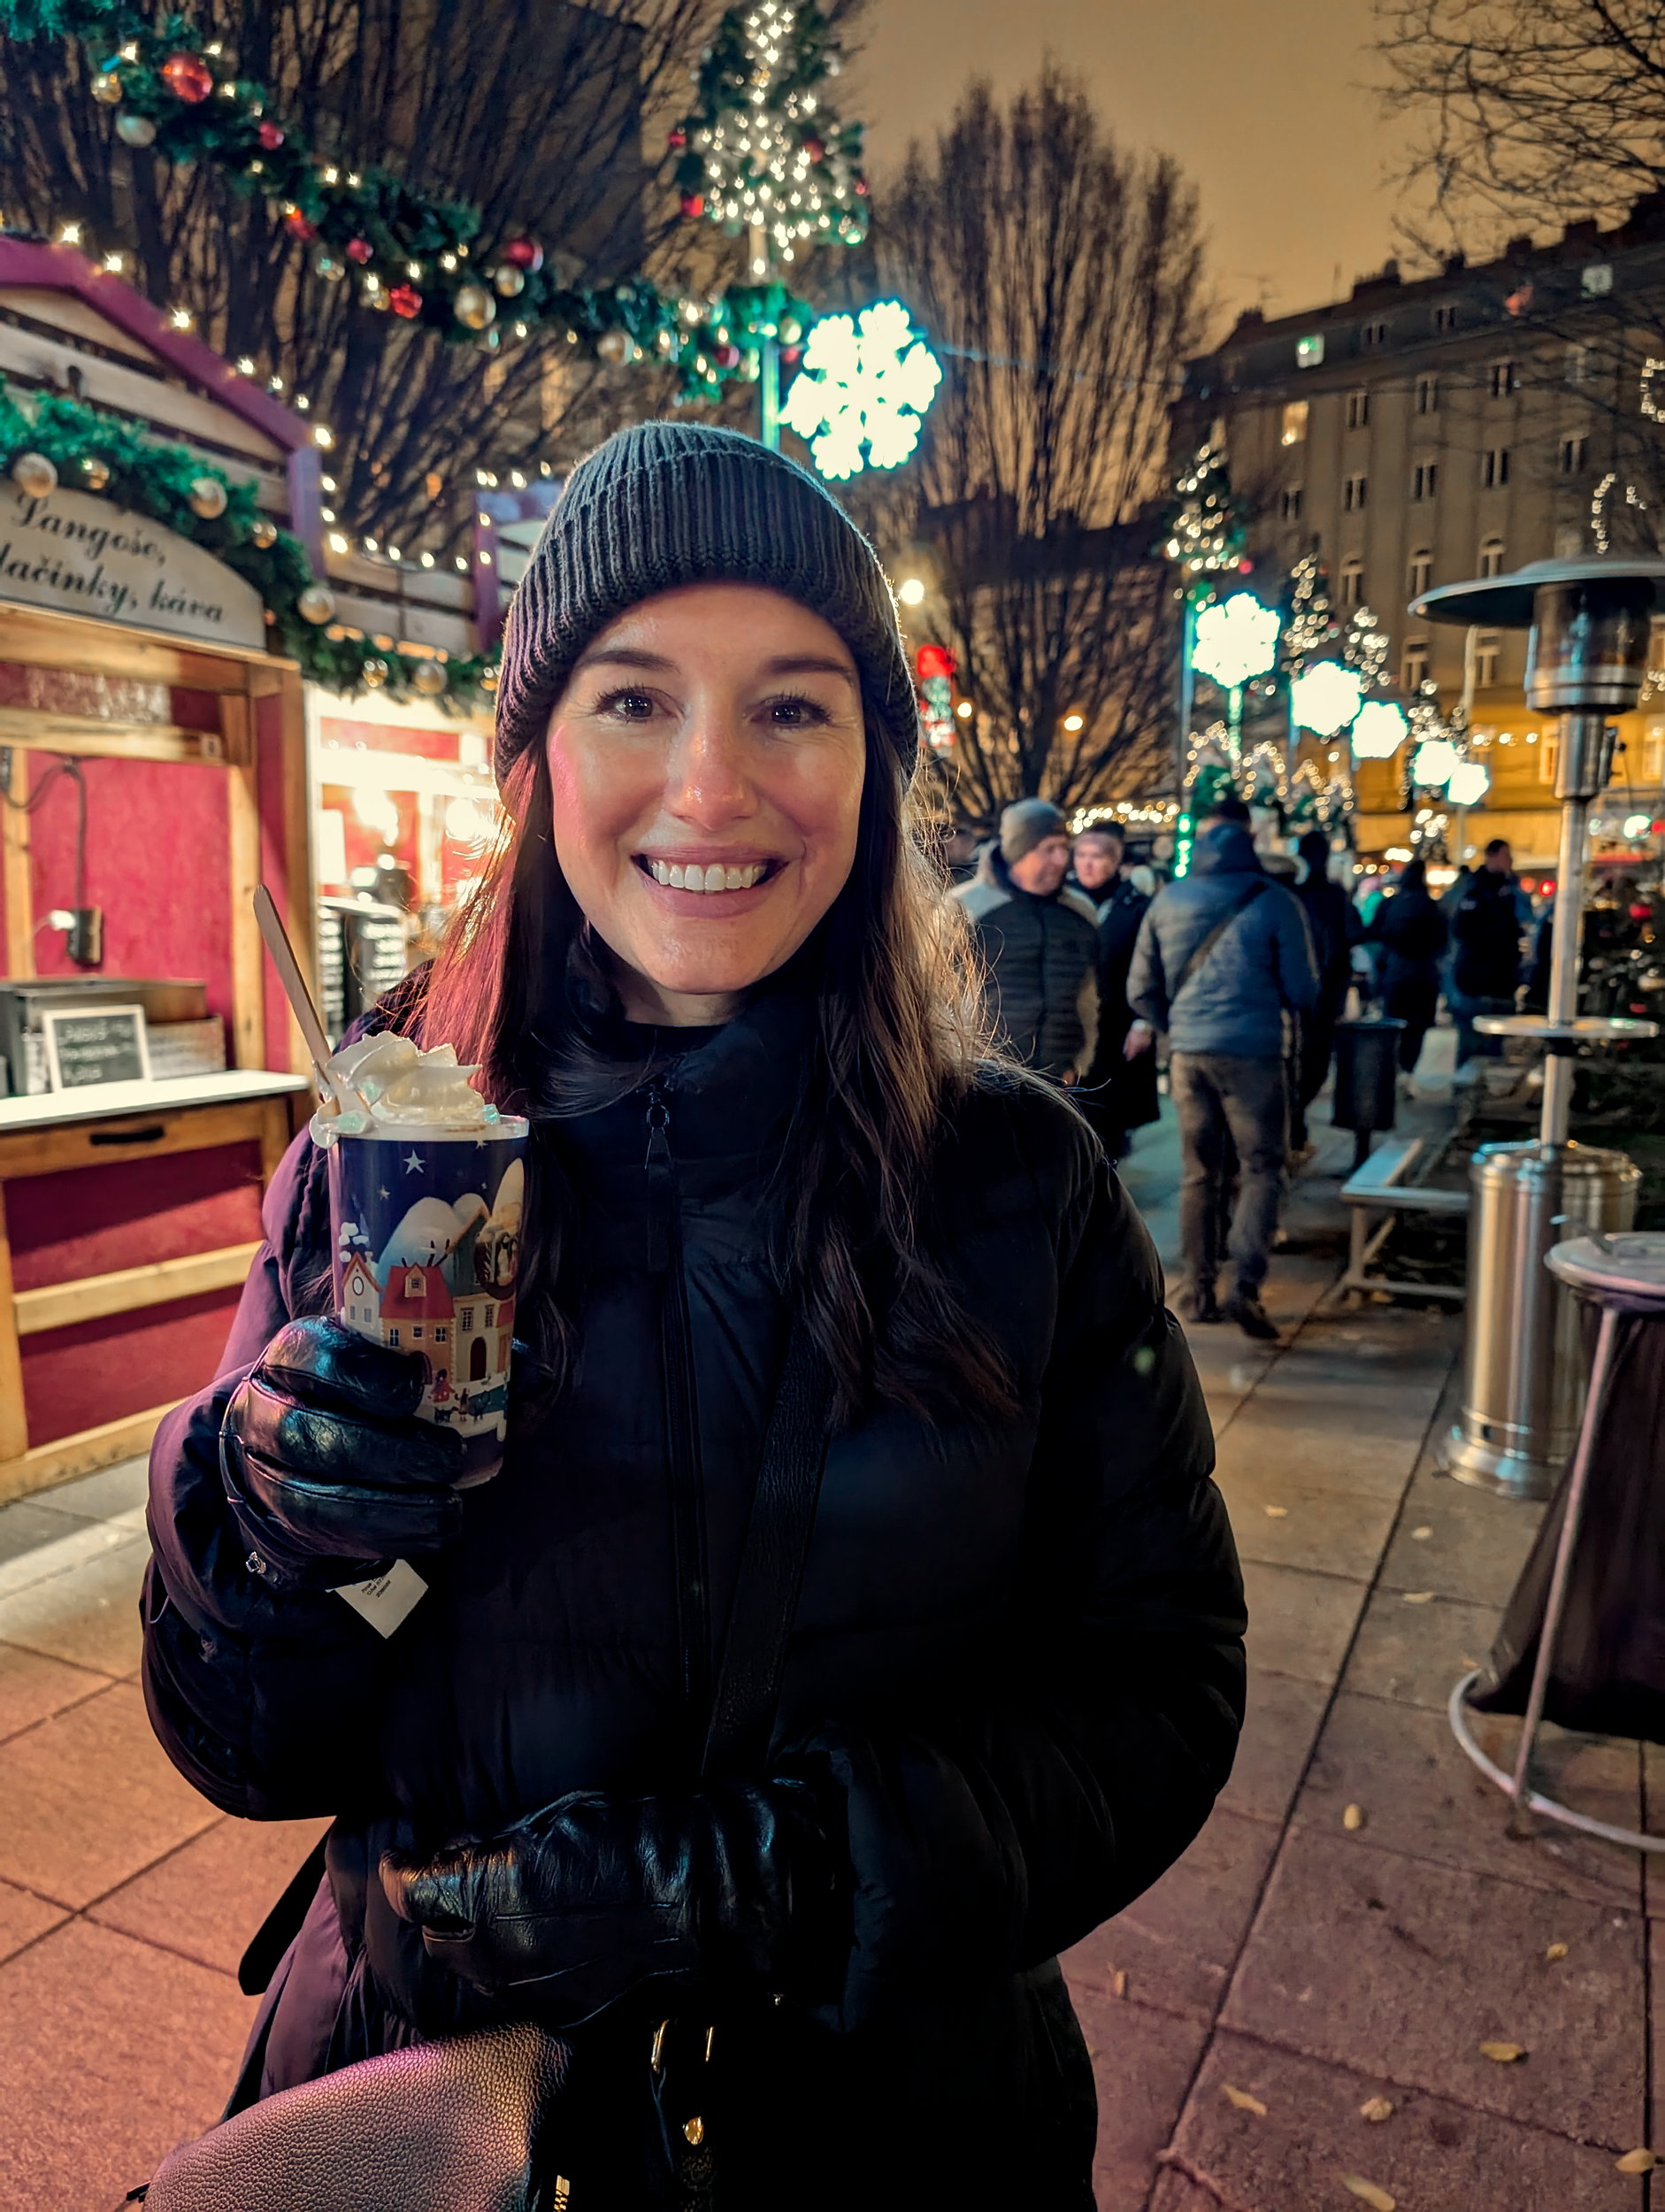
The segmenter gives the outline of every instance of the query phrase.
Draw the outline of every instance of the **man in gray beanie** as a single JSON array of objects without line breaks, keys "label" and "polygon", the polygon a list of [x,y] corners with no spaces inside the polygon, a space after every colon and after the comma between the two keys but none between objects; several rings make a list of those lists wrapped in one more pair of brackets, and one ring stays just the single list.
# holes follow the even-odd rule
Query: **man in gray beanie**
[{"label": "man in gray beanie", "polygon": [[1065,1084],[1073,1084],[1092,1061],[1097,1032],[1097,912],[1085,895],[1065,885],[1071,849],[1065,817],[1051,802],[1032,797],[1009,805],[1001,813],[998,841],[986,850],[975,880],[955,891],[980,943],[991,1013],[1014,1049],[1027,1065]]}]

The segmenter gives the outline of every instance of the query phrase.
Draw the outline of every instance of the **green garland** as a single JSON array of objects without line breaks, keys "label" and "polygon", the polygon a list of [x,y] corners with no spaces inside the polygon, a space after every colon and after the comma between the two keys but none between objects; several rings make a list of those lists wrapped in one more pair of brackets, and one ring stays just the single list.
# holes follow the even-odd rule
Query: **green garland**
[{"label": "green garland", "polygon": [[771,250],[788,260],[800,247],[831,241],[858,246],[867,234],[869,190],[862,171],[863,130],[860,123],[842,123],[824,104],[821,85],[841,68],[841,53],[831,25],[812,3],[795,7],[790,0],[749,0],[725,13],[696,72],[697,104],[670,133],[685,218],[708,217],[733,236],[754,224],[766,231]]},{"label": "green garland", "polygon": [[[357,172],[317,152],[295,126],[275,115],[266,87],[236,74],[228,58],[182,15],[169,14],[157,26],[130,0],[0,0],[0,33],[19,39],[81,39],[95,66],[94,98],[115,109],[116,135],[173,161],[212,164],[237,190],[272,202],[296,242],[310,247],[313,277],[328,284],[351,283],[364,307],[434,329],[449,341],[494,348],[539,326],[556,328],[614,366],[642,357],[680,373],[680,400],[711,398],[731,380],[755,378],[763,341],[775,336],[783,314],[756,306],[760,288],[736,287],[706,300],[664,293],[643,278],[594,288],[564,284],[530,237],[480,241],[481,214],[467,203],[429,200],[383,169]],[[812,311],[786,294],[785,317],[806,326]]]},{"label": "green garland", "polygon": [[[301,608],[303,595],[319,587],[303,545],[291,533],[276,528],[259,511],[254,483],[233,479],[193,449],[146,438],[125,419],[74,399],[49,394],[32,396],[27,410],[0,379],[0,472],[10,472],[21,455],[39,454],[52,463],[65,488],[91,490],[199,544],[252,586],[262,598],[272,647],[297,660],[305,677],[344,696],[379,687],[399,698],[430,695],[435,705],[480,707],[495,687],[496,656],[431,660],[378,649],[371,641],[332,634],[327,623],[310,620]],[[223,488],[226,503],[218,515],[204,518],[191,503],[204,479]],[[417,672],[437,669],[446,677],[442,693],[419,693]]]}]

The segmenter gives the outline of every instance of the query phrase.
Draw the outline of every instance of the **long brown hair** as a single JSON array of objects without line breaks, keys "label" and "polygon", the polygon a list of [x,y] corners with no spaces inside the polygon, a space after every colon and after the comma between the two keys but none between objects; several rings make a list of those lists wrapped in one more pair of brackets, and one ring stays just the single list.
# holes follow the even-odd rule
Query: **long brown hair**
[{"label": "long brown hair", "polygon": [[[801,957],[813,978],[818,1020],[780,1187],[786,1194],[776,1258],[784,1289],[801,1306],[835,1378],[840,1410],[848,1417],[876,1399],[920,1412],[996,1418],[1014,1403],[1006,1367],[954,1296],[938,1258],[934,1164],[947,1111],[999,1054],[985,1026],[967,928],[940,874],[923,852],[893,746],[870,726],[856,855],[849,877]],[[503,1106],[536,1101],[578,1020],[571,986],[575,968],[588,968],[586,923],[554,854],[552,789],[545,748],[531,746],[503,784],[509,823],[486,872],[449,933],[425,992],[418,1025],[426,1042],[451,1041],[464,1061],[481,1063],[487,1093]],[[544,1163],[535,1175],[528,1210],[535,1218],[521,1302],[551,1383],[558,1388],[570,1356],[571,1268],[562,1263],[566,1199]]]}]

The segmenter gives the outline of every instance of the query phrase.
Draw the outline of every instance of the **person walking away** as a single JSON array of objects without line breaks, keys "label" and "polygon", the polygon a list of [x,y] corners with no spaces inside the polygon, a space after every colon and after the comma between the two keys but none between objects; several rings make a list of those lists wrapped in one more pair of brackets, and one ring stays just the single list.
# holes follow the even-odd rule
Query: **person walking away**
[{"label": "person walking away", "polygon": [[1345,891],[1329,874],[1331,850],[1327,836],[1316,829],[1302,834],[1296,849],[1304,872],[1294,888],[1308,925],[1319,976],[1319,994],[1312,1008],[1300,1018],[1301,1039],[1292,1118],[1291,1148],[1301,1158],[1310,1155],[1306,1113],[1325,1082],[1333,1054],[1336,1026],[1345,1009],[1351,979],[1351,949],[1356,928],[1354,910]]},{"label": "person walking away", "polygon": [[1073,1085],[1093,1061],[1097,1029],[1097,915],[1087,897],[1065,885],[1071,855],[1065,816],[1051,803],[1035,797],[1013,803],[1001,813],[998,840],[985,854],[975,879],[954,891],[971,923],[983,959],[987,1012],[996,1031],[1024,1065],[1063,1084]]},{"label": "person walking away", "polygon": [[1486,844],[1481,867],[1469,877],[1451,922],[1452,956],[1447,995],[1457,1026],[1457,1060],[1460,1066],[1476,1056],[1499,1056],[1502,1041],[1478,1033],[1473,1025],[1479,1015],[1513,1013],[1520,976],[1522,926],[1520,901],[1508,844],[1500,837]]},{"label": "person walking away", "polygon": [[[1180,1202],[1185,1279],[1176,1304],[1183,1317],[1195,1321],[1233,1320],[1251,1337],[1275,1341],[1278,1333],[1260,1298],[1285,1187],[1288,1120],[1284,1064],[1288,1016],[1304,1014],[1318,999],[1319,978],[1306,924],[1294,895],[1264,876],[1247,829],[1225,822],[1197,838],[1189,874],[1159,892],[1139,926],[1128,993],[1136,1014],[1170,1038],[1170,1083],[1179,1121],[1184,1160]],[[1228,1164],[1233,1146],[1239,1165],[1239,1190],[1223,1256],[1218,1248]],[[1216,1279],[1223,1256],[1230,1259],[1232,1288],[1223,1305],[1216,1304]]]},{"label": "person walking away", "polygon": [[1096,964],[1099,1010],[1096,1050],[1073,1097],[1113,1161],[1126,1154],[1132,1131],[1161,1118],[1152,1032],[1135,1018],[1127,996],[1127,982],[1139,929],[1151,895],[1121,876],[1124,841],[1114,828],[1098,826],[1077,837],[1074,856],[1075,877],[1086,896],[1097,898],[1098,939]]},{"label": "person walking away", "polygon": [[1439,965],[1446,949],[1448,928],[1446,915],[1427,888],[1425,862],[1416,857],[1405,864],[1392,892],[1384,898],[1372,924],[1373,934],[1381,949],[1383,993],[1386,1017],[1405,1023],[1398,1045],[1400,1071],[1407,1079],[1415,1074],[1426,1033],[1436,1018],[1439,989]]},{"label": "person walking away", "polygon": [[[266,1193],[265,1233],[218,1379],[162,1422],[152,1458],[145,1701],[173,1763],[224,1813],[260,1820],[331,1818],[325,1869],[254,2026],[234,2108],[371,2055],[529,2017],[564,2037],[572,2070],[540,2136],[537,2201],[553,2206],[556,2159],[577,2212],[660,2212],[711,2192],[683,2162],[701,2101],[722,2212],[916,2212],[989,2199],[1031,2212],[1091,2212],[1094,2075],[1056,1956],[1157,1880],[1197,1834],[1229,1772],[1243,1709],[1242,1594],[1202,1397],[1147,1232],[1075,1111],[990,1044],[914,816],[920,734],[910,667],[879,557],[816,479],[752,439],[702,424],[646,422],[618,434],[572,472],[509,611],[495,751],[511,832],[432,968],[401,985],[368,1020],[480,1066],[487,1096],[533,1120],[513,1325],[520,1343],[502,1471],[459,1490],[460,1438],[418,1418],[424,1357],[353,1335],[331,1316],[325,1155],[303,1132]],[[825,1458],[773,1734],[711,1767],[712,1686],[748,1574],[748,1526],[779,1404]],[[398,1557],[427,1586],[390,1644],[336,1593]]]}]

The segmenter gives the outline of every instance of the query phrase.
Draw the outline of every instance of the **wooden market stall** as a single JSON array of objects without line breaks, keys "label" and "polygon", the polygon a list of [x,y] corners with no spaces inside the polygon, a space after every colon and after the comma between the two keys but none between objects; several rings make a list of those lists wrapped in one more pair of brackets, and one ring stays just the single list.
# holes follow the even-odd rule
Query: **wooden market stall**
[{"label": "wooden market stall", "polygon": [[[142,1450],[162,1413],[211,1374],[259,1233],[260,1194],[307,1099],[299,1042],[275,984],[268,990],[249,897],[264,878],[309,957],[312,898],[304,715],[299,668],[266,651],[266,618],[255,588],[205,548],[67,481],[41,495],[17,463],[0,488],[0,871],[11,1096],[0,1094],[0,1501]],[[319,572],[317,449],[310,426],[121,283],[65,247],[0,238],[0,378],[26,410],[35,395],[71,396],[194,456],[235,484],[254,483],[261,516],[295,532]],[[117,1015],[78,1032],[51,1016],[90,997],[106,1006],[141,1005],[161,1075],[121,1056],[135,1048]],[[80,1039],[82,1058],[45,1056],[47,1037]],[[96,914],[101,949],[65,923]]]}]

